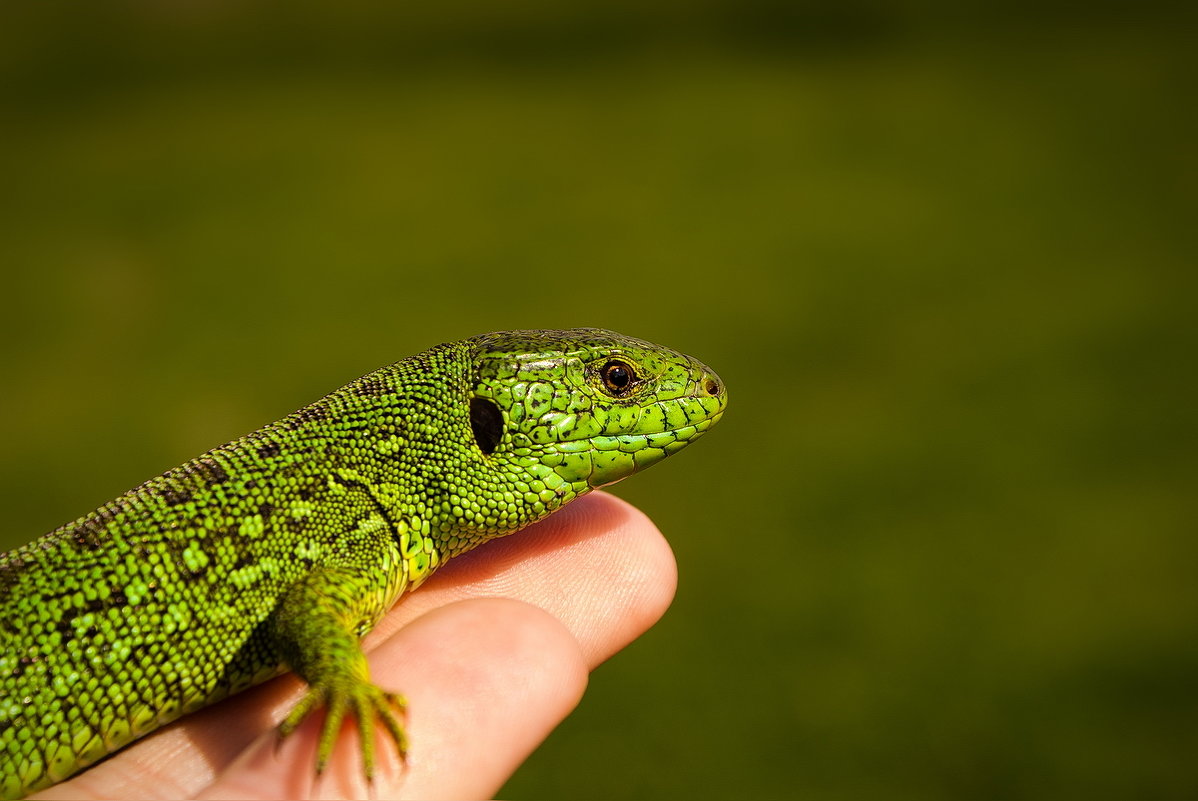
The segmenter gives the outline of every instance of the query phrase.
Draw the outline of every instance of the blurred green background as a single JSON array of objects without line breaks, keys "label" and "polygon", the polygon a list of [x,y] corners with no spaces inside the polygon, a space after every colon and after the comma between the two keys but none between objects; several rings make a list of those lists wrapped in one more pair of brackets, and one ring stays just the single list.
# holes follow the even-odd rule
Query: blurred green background
[{"label": "blurred green background", "polygon": [[4,301],[0,324],[0,488],[6,548],[44,532],[156,473],[286,413],[361,373],[439,342],[500,328],[599,325],[676,346],[715,366],[731,390],[730,413],[697,450],[618,489],[652,515],[675,546],[682,575],[677,603],[655,630],[597,672],[583,704],[503,790],[513,798],[781,797],[850,798],[1198,797],[1198,529],[1194,415],[1196,196],[1193,14],[1101,2],[1082,13],[1026,4],[968,14],[933,3],[552,3],[333,6],[207,3],[5,4],[0,14],[0,250]]}]

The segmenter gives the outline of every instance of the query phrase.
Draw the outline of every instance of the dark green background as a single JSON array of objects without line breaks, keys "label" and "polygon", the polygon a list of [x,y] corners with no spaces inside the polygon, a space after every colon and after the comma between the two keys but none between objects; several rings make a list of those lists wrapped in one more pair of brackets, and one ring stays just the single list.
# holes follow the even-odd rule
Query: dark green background
[{"label": "dark green background", "polygon": [[967,16],[924,4],[712,3],[448,3],[416,12],[395,6],[202,3],[6,4],[0,15],[0,250],[4,301],[0,321],[0,497],[7,546],[44,532],[156,473],[275,418],[366,371],[439,342],[498,328],[602,325],[687,350],[715,367],[731,390],[723,425],[687,455],[619,488],[652,515],[675,546],[682,575],[677,602],[658,628],[597,672],[581,707],[504,789],[507,797],[1192,798],[1198,795],[1198,547],[1194,410],[1196,190],[1193,18],[1108,3],[1069,13],[1031,4]]}]

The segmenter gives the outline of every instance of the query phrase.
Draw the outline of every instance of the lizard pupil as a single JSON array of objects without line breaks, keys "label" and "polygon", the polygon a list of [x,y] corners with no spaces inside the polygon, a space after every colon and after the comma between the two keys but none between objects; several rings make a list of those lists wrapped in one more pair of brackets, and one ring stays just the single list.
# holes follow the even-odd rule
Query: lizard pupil
[{"label": "lizard pupil", "polygon": [[635,380],[635,375],[631,367],[622,361],[613,360],[606,363],[601,370],[601,376],[607,389],[615,396],[623,395],[629,388]]}]

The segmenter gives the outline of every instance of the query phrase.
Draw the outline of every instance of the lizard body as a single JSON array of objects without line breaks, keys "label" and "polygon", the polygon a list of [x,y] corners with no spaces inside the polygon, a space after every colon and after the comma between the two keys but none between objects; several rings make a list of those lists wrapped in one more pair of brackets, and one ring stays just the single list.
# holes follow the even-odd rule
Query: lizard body
[{"label": "lizard body", "polygon": [[312,710],[327,706],[315,767],[322,770],[345,713],[359,716],[365,774],[373,774],[373,726],[378,719],[403,754],[402,699],[371,684],[359,641],[403,592],[414,589],[445,561],[494,537],[517,531],[594,488],[612,483],[682,448],[719,421],[727,396],[716,374],[694,359],[661,347],[598,329],[496,332],[436,347],[363,376],[289,416],[148,481],[73,522],[0,557],[0,797],[18,797],[57,782],[177,718],[291,668],[309,684],[308,692],[279,728],[286,735]]}]

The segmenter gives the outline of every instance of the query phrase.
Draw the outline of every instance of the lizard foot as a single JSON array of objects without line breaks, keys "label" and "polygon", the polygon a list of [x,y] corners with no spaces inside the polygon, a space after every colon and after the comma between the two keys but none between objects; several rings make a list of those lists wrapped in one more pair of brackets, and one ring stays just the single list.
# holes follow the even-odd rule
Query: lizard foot
[{"label": "lizard foot", "polygon": [[381,720],[402,760],[406,760],[408,746],[407,737],[400,719],[406,714],[406,701],[402,695],[385,691],[365,680],[348,685],[335,686],[331,683],[313,685],[278,727],[280,737],[285,737],[292,733],[309,714],[321,706],[327,706],[327,714],[321,730],[317,752],[316,769],[318,776],[326,766],[346,713],[352,711],[357,720],[364,773],[368,782],[372,781],[374,772],[374,741],[375,719]]}]

